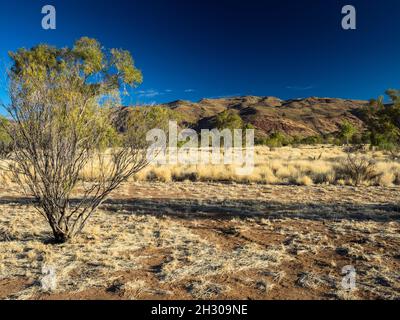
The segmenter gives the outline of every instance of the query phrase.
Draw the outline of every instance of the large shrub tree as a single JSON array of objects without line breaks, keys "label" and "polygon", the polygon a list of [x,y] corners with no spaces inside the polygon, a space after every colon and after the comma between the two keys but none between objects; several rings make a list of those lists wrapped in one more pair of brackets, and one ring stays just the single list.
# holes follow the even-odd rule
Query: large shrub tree
[{"label": "large shrub tree", "polygon": [[391,102],[387,104],[384,103],[383,97],[371,100],[369,107],[364,110],[363,117],[369,132],[371,144],[386,150],[394,150],[399,148],[400,142],[400,90],[391,89],[386,91],[386,93],[389,97]]},{"label": "large shrub tree", "polygon": [[[147,111],[132,112],[127,131],[118,135],[112,124],[112,107],[119,105],[120,92],[128,86],[135,86],[142,82],[142,74],[135,66],[132,56],[128,51],[116,49],[106,50],[96,40],[84,37],[77,41],[72,48],[58,48],[47,45],[40,45],[28,50],[20,49],[9,54],[13,63],[9,73],[9,83],[10,103],[6,106],[11,120],[6,129],[11,139],[12,151],[9,156],[9,168],[24,192],[34,197],[36,210],[44,217],[51,227],[56,242],[64,242],[81,232],[92,213],[97,209],[112,191],[134,174],[147,165],[148,161],[146,154],[149,146],[146,137],[147,130],[160,125],[160,117],[146,117]],[[90,164],[95,163],[98,176],[95,182],[87,183],[81,179],[81,172]],[[79,195],[75,200],[72,196],[76,190]]]}]

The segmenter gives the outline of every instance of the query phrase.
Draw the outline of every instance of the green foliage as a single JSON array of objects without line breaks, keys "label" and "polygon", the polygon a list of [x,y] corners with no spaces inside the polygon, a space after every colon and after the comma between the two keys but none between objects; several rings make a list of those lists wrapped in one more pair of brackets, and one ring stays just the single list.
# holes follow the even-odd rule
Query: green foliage
[{"label": "green foliage", "polygon": [[[12,117],[16,117],[22,120],[20,124],[26,132],[36,132],[38,139],[37,143],[44,147],[49,144],[49,139],[54,139],[56,132],[67,139],[73,136],[75,139],[85,141],[94,148],[104,149],[118,142],[117,134],[109,121],[110,115],[110,108],[119,105],[120,90],[125,85],[135,85],[141,83],[143,74],[135,67],[133,59],[128,51],[116,49],[112,49],[109,55],[97,40],[84,37],[75,42],[73,48],[57,48],[47,45],[39,45],[28,50],[23,48],[9,54],[14,63],[10,74],[13,105],[9,110]],[[40,122],[50,121],[43,132],[37,132],[42,128]],[[43,105],[39,106],[37,96],[41,96]],[[95,145],[89,137],[96,137]]]},{"label": "green foliage", "polygon": [[[134,66],[134,62],[128,51],[113,49],[108,53],[95,39],[84,37],[77,41],[72,48],[57,48],[47,45],[40,45],[28,50],[22,49],[10,53],[13,65],[9,73],[10,104],[6,106],[12,121],[1,120],[2,127],[10,138],[12,151],[9,155],[9,168],[22,190],[36,199],[35,206],[50,224],[56,241],[63,242],[80,233],[89,217],[114,189],[148,164],[146,156],[147,141],[144,136],[149,125],[157,125],[163,117],[163,113],[150,112],[133,119],[127,134],[122,136],[117,134],[111,115],[112,107],[119,106],[121,92],[125,87],[139,84],[142,80],[141,72]],[[82,201],[76,203],[71,200],[72,193],[81,181],[82,170],[96,159],[98,167],[98,178],[82,195]]]},{"label": "green foliage", "polygon": [[88,37],[83,37],[76,42],[72,51],[76,58],[82,59],[82,69],[85,75],[88,76],[100,72],[105,66],[104,55],[101,48],[100,44],[94,39],[86,38]]},{"label": "green foliage", "polygon": [[364,138],[368,138],[372,146],[374,146],[386,150],[392,150],[399,147],[400,141],[400,90],[389,89],[386,93],[391,99],[391,104],[384,104],[383,97],[371,100],[369,106],[363,111],[363,119],[368,128],[368,132],[364,136]]},{"label": "green foliage", "polygon": [[9,120],[1,116],[0,117],[0,156],[4,156],[8,154],[11,150],[12,149],[11,144],[12,140],[7,130],[9,126]]},{"label": "green foliage", "polygon": [[322,136],[311,136],[304,138],[301,142],[302,144],[311,145],[321,144],[324,143],[324,140]]},{"label": "green foliage", "polygon": [[339,137],[348,145],[350,141],[353,137],[358,131],[358,130],[353,124],[348,121],[343,121],[340,127]]},{"label": "green foliage", "polygon": [[279,147],[287,146],[293,142],[293,139],[287,136],[281,132],[274,132],[276,133],[272,133],[269,137],[262,139],[257,140],[257,144],[265,145],[272,148]]},{"label": "green foliage", "polygon": [[143,81],[143,77],[140,71],[134,67],[134,62],[132,57],[129,52],[130,51],[111,49],[112,59],[112,64],[116,66],[120,73],[123,78],[124,82],[129,84],[134,85]]},{"label": "green foliage", "polygon": [[9,120],[4,117],[0,116],[0,143],[4,144],[8,144],[11,142],[11,138],[8,133],[6,129],[9,125]]},{"label": "green foliage", "polygon": [[250,123],[246,123],[243,128],[245,130],[255,130],[256,128]]},{"label": "green foliage", "polygon": [[130,144],[133,135],[137,141],[136,145],[142,146],[142,145],[147,143],[146,140],[146,135],[148,131],[154,129],[158,129],[162,130],[167,133],[169,132],[169,121],[175,121],[179,124],[180,117],[172,110],[166,107],[154,106],[156,107],[136,107],[132,109],[129,115],[127,122],[127,130],[123,135],[123,139],[129,138],[129,142]]},{"label": "green foliage", "polygon": [[266,138],[259,138],[255,141],[257,145],[266,145],[272,147],[279,147],[291,145],[293,146],[306,145],[311,145],[330,144],[341,145],[341,140],[337,138],[332,134],[323,135],[319,135],[304,137],[297,135],[292,136],[288,136],[280,132],[273,134]]},{"label": "green foliage", "polygon": [[232,130],[237,129],[243,129],[244,125],[243,121],[240,116],[240,115],[232,111],[228,111],[226,110],[216,116],[215,123],[216,128],[220,129],[218,130],[228,129]]},{"label": "green foliage", "polygon": [[61,95],[65,92],[59,92],[61,88],[60,84],[67,79],[72,83],[74,80],[79,86],[81,92],[91,92],[92,96],[98,98],[109,95],[115,95],[115,91],[120,89],[125,84],[133,86],[141,83],[143,79],[140,71],[135,67],[133,58],[128,51],[117,49],[111,49],[110,54],[102,48],[101,44],[97,40],[84,37],[75,42],[73,48],[58,48],[43,44],[39,45],[28,50],[24,48],[8,53],[14,63],[11,72],[11,79],[18,79],[19,83],[23,88],[26,93],[33,92],[39,89],[50,82],[54,83],[54,93]]}]

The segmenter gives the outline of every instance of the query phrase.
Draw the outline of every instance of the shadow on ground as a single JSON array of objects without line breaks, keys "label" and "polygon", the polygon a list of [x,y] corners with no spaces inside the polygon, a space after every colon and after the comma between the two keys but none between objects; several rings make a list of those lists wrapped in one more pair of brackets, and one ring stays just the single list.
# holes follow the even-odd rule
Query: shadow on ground
[{"label": "shadow on ground", "polygon": [[[253,218],[279,219],[290,218],[312,220],[342,220],[373,221],[380,222],[400,220],[400,205],[394,203],[374,204],[344,203],[286,203],[274,201],[252,200],[215,200],[209,199],[205,200],[193,199],[159,199],[155,198],[147,199],[134,198],[136,199],[110,199],[104,202],[100,209],[110,212],[129,214],[137,214],[164,215],[181,218],[192,219],[212,219]],[[32,205],[35,200],[28,198],[0,198],[0,205]],[[78,198],[74,200],[78,203]]]}]

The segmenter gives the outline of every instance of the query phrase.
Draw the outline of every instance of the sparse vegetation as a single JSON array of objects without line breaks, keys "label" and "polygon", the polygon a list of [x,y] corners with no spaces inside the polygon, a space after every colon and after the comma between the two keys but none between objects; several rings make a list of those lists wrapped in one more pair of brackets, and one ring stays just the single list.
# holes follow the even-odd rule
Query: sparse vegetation
[{"label": "sparse vegetation", "polygon": [[[7,106],[12,121],[1,118],[0,145],[3,167],[8,168],[0,176],[2,197],[14,199],[0,204],[0,297],[11,299],[55,298],[188,299],[272,299],[277,298],[398,299],[399,240],[398,191],[400,183],[399,140],[400,95],[398,91],[387,91],[393,103],[386,106],[381,99],[372,103],[363,115],[367,126],[362,128],[345,119],[338,130],[324,133],[298,124],[298,128],[308,133],[304,136],[293,136],[277,129],[259,137],[254,171],[244,176],[237,175],[235,165],[148,165],[146,131],[155,128],[167,129],[168,119],[185,123],[176,111],[164,106],[130,108],[122,122],[116,110],[121,86],[139,84],[143,78],[127,51],[111,49],[107,54],[96,40],[82,37],[73,48],[59,49],[45,45],[10,53],[14,64],[10,74],[11,104]],[[209,117],[218,129],[257,129],[245,114],[226,108]],[[357,271],[357,291],[340,288],[342,266],[354,265]],[[39,282],[44,268],[54,268],[58,287],[44,291]],[[16,198],[22,188],[30,199]],[[267,128],[282,128],[268,122],[260,124]],[[51,236],[60,246],[47,245]],[[95,223],[84,228],[90,217]],[[321,100],[310,98],[309,102],[315,104]],[[38,221],[37,212],[45,219]]]},{"label": "sparse vegetation", "polygon": [[[397,280],[399,267],[398,248],[400,244],[397,206],[399,199],[398,188],[383,188],[323,186],[315,185],[301,188],[294,186],[235,185],[212,183],[170,183],[128,182],[92,216],[93,221],[80,236],[65,244],[54,246],[42,243],[51,236],[45,221],[38,221],[33,206],[16,198],[13,204],[1,204],[0,217],[0,297],[11,299],[72,299],[279,299],[283,297],[290,299],[398,299],[400,287]],[[344,290],[341,286],[342,267],[351,264],[357,269],[357,291]],[[57,277],[57,289],[44,293],[39,281],[44,266],[55,268]],[[2,197],[16,195],[9,189],[0,188]]]},{"label": "sparse vegetation", "polygon": [[258,146],[255,150],[255,168],[251,174],[244,176],[237,175],[235,171],[235,165],[151,165],[133,177],[138,181],[152,181],[171,182],[176,181],[242,183],[250,183],[280,185],[309,185],[313,184],[332,185],[358,185],[362,184],[373,186],[400,185],[400,163],[392,157],[391,152],[381,151],[371,151],[367,149],[349,152],[347,148],[336,146],[307,146],[275,148],[262,147]]},{"label": "sparse vegetation", "polygon": [[[7,165],[13,177],[25,194],[34,197],[37,210],[46,219],[52,230],[56,242],[65,242],[80,233],[91,215],[113,190],[135,173],[147,165],[146,153],[147,149],[146,132],[151,128],[157,127],[162,117],[156,116],[153,109],[130,114],[128,130],[122,135],[118,135],[112,125],[110,110],[119,100],[119,91],[122,85],[135,85],[142,80],[141,72],[135,68],[131,55],[127,51],[112,49],[108,54],[95,39],[83,38],[76,42],[73,48],[60,49],[45,45],[40,45],[29,50],[22,49],[10,54],[13,64],[9,74],[10,82],[10,104],[5,106],[12,120],[8,123],[3,122],[3,128],[8,134],[12,150],[9,154]],[[98,172],[97,179],[89,186],[80,180],[81,173],[92,161],[96,161]],[[72,192],[79,187],[84,190],[80,201],[73,201]]]}]

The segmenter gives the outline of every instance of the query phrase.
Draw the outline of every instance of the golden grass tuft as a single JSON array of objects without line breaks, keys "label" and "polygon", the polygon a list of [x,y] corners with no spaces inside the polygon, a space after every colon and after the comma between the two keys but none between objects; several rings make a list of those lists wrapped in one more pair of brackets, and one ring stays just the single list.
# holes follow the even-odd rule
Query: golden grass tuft
[{"label": "golden grass tuft", "polygon": [[388,187],[393,186],[394,182],[395,182],[396,178],[395,174],[392,172],[385,172],[378,178],[378,182],[379,186],[386,187]]},{"label": "golden grass tuft", "polygon": [[303,186],[309,186],[313,185],[313,180],[308,176],[301,176],[296,179],[297,184]]}]

